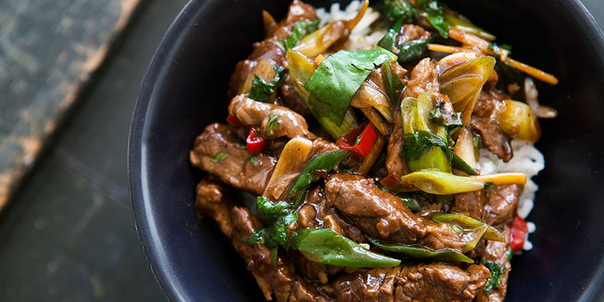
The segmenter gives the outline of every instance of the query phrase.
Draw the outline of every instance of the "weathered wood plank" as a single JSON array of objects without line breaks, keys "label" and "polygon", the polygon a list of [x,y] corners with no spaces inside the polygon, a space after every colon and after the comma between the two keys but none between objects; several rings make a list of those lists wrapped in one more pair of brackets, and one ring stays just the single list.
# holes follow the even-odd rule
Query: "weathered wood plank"
[{"label": "weathered wood plank", "polygon": [[96,71],[107,55],[108,49],[115,38],[124,28],[130,19],[134,10],[143,0],[73,0],[51,1],[27,0],[0,0],[0,210],[4,207],[18,183],[33,163],[46,139],[54,130],[66,111],[75,101],[84,84],[89,80],[91,74]]}]

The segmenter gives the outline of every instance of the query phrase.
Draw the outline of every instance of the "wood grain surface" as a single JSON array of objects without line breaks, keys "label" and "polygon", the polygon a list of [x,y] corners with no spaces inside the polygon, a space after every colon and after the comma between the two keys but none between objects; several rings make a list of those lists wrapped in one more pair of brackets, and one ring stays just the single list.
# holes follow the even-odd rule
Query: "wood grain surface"
[{"label": "wood grain surface", "polygon": [[12,192],[34,162],[45,141],[54,130],[57,124],[76,100],[81,90],[106,57],[111,44],[129,21],[133,12],[143,0],[72,0],[50,1],[28,0],[0,0],[0,210],[5,206]]}]

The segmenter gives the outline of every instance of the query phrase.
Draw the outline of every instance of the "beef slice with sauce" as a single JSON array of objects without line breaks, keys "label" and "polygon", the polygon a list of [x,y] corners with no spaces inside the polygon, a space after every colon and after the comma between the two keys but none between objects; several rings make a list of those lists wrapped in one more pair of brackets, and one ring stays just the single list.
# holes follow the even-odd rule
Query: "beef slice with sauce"
[{"label": "beef slice with sauce", "polygon": [[413,214],[402,202],[399,198],[378,188],[373,181],[357,175],[347,174],[335,174],[329,178],[325,186],[326,195],[328,203],[346,216],[358,227],[373,238],[408,244],[416,244],[434,249],[450,248],[459,251],[463,250],[463,245],[461,235],[453,231],[447,224],[433,222],[423,217]]}]

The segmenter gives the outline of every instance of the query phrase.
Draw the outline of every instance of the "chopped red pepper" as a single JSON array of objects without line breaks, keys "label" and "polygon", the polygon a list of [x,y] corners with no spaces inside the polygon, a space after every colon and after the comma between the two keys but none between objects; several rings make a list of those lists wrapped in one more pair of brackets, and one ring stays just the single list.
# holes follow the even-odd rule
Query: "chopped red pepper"
[{"label": "chopped red pepper", "polygon": [[525,240],[528,230],[527,224],[520,216],[516,216],[512,224],[511,231],[511,247],[514,252],[518,252],[522,250],[524,246]]},{"label": "chopped red pepper", "polygon": [[367,156],[374,144],[377,139],[377,134],[375,129],[371,123],[369,123],[358,137],[357,143],[353,145],[351,144],[349,135],[357,129],[352,131],[348,134],[339,139],[336,143],[340,148],[348,150],[354,151],[356,156],[363,157]]},{"label": "chopped red pepper", "polygon": [[249,134],[246,140],[247,149],[248,153],[252,155],[260,153],[265,149],[266,142],[264,138],[260,137],[257,129],[252,127],[253,128],[250,128]]},{"label": "chopped red pepper", "polygon": [[229,114],[226,119],[228,123],[229,123],[236,126],[242,127],[243,125],[236,116]]},{"label": "chopped red pepper", "polygon": [[398,186],[399,182],[397,178],[392,174],[390,174],[386,177],[384,178],[379,182],[384,186],[390,187],[394,187]]},{"label": "chopped red pepper", "polygon": [[354,145],[356,140],[362,132],[366,127],[366,124],[358,124],[357,126],[347,133],[340,138],[340,139],[336,141],[336,145],[340,147],[345,146],[350,146]]}]

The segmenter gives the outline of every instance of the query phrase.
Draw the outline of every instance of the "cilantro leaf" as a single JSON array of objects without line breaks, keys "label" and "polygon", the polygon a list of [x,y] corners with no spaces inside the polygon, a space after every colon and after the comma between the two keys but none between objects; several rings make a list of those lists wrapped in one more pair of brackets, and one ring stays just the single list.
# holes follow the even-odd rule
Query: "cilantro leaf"
[{"label": "cilantro leaf", "polygon": [[498,289],[500,287],[501,279],[503,278],[505,271],[505,267],[502,267],[498,264],[494,262],[490,261],[483,261],[482,264],[486,266],[490,271],[491,275],[487,281],[487,282],[486,286],[484,290],[485,292],[489,292],[494,289]]},{"label": "cilantro leaf", "polygon": [[424,130],[420,130],[413,133],[405,134],[403,148],[405,156],[407,161],[412,161],[417,160],[426,152],[433,147],[440,147],[443,151],[446,157],[451,161],[453,157],[453,153],[449,148],[445,140],[441,137],[430,132]]},{"label": "cilantro leaf", "polygon": [[224,159],[228,157],[228,153],[224,152],[219,152],[219,153],[215,155],[212,159],[212,161],[216,163],[223,159]]},{"label": "cilantro leaf", "polygon": [[252,81],[252,86],[248,94],[248,97],[254,100],[261,102],[267,103],[271,101],[271,96],[275,91],[276,88],[280,86],[284,78],[284,73],[285,69],[282,67],[274,67],[275,71],[275,77],[272,81],[268,82],[261,78],[257,75],[254,75],[254,79]]},{"label": "cilantro leaf", "polygon": [[290,37],[280,40],[279,43],[285,50],[291,49],[296,46],[299,41],[307,35],[317,30],[320,21],[319,19],[311,20],[305,19],[307,20],[302,20],[295,23],[292,30]]},{"label": "cilantro leaf", "polygon": [[421,0],[417,2],[419,5],[429,23],[436,29],[443,38],[448,38],[448,33],[451,26],[447,20],[446,22],[444,9],[438,0]]},{"label": "cilantro leaf", "polygon": [[383,6],[383,13],[390,19],[395,21],[400,20],[405,23],[410,23],[414,22],[417,18],[418,13],[416,9],[406,0],[385,0]]},{"label": "cilantro leaf", "polygon": [[273,249],[279,246],[289,246],[290,238],[294,235],[288,228],[291,224],[298,220],[298,214],[294,213],[295,209],[293,205],[283,201],[274,203],[260,195],[257,199],[256,209],[260,215],[266,222],[266,227],[259,230],[255,230],[253,235],[249,238],[242,240],[247,243],[259,243],[264,244],[268,249]]},{"label": "cilantro leaf", "polygon": [[278,114],[274,114],[270,116],[269,121],[267,124],[266,131],[266,135],[269,137],[273,135],[276,128],[280,125],[280,121],[278,120],[277,119],[279,115]]}]

